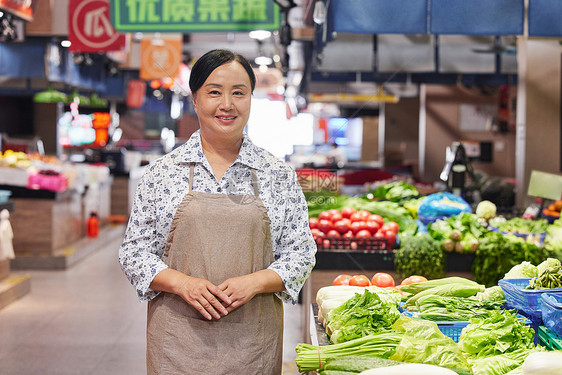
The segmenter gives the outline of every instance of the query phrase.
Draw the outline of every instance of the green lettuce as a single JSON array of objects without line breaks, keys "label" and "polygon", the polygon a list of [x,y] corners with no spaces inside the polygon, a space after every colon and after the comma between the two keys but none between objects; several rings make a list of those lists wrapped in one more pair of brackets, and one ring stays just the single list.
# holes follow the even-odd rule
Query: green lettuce
[{"label": "green lettuce", "polygon": [[388,329],[400,316],[395,303],[391,300],[381,298],[378,294],[367,289],[364,293],[357,293],[350,299],[340,306],[330,311],[327,317],[327,321],[326,330],[332,343],[340,343],[344,342]]},{"label": "green lettuce", "polygon": [[525,261],[513,267],[505,274],[504,278],[506,279],[529,278],[538,277],[538,270],[536,266],[527,261]]}]

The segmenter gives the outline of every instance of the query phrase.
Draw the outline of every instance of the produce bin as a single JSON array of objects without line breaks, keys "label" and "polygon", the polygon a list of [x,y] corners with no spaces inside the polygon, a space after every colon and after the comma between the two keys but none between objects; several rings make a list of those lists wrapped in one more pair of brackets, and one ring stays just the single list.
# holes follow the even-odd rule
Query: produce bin
[{"label": "produce bin", "polygon": [[539,344],[543,346],[549,350],[562,350],[562,338],[557,335],[544,326],[540,326],[538,332]]},{"label": "produce bin", "polygon": [[544,326],[553,332],[562,337],[562,293],[545,293],[541,295],[542,319]]},{"label": "produce bin", "polygon": [[504,293],[507,307],[516,309],[528,315],[542,319],[541,295],[545,293],[562,294],[562,288],[548,289],[525,289],[531,279],[529,278],[523,278],[519,279],[502,279],[498,281],[498,284],[502,289]]}]

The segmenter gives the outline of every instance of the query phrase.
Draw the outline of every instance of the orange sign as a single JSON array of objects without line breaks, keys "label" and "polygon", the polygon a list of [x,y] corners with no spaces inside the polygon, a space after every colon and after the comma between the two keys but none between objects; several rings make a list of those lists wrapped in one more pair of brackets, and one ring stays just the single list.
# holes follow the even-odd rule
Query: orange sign
[{"label": "orange sign", "polygon": [[182,40],[152,39],[143,39],[141,42],[141,55],[140,78],[144,80],[159,79],[168,77],[174,79],[178,77],[182,54]]}]

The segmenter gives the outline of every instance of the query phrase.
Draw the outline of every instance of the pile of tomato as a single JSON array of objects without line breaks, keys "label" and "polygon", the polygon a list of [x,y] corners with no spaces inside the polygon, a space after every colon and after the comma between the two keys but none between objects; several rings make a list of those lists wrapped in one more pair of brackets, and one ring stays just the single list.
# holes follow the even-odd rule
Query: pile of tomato
[{"label": "pile of tomato", "polygon": [[345,285],[366,287],[371,286],[375,286],[383,288],[392,288],[397,287],[398,290],[400,286],[407,285],[427,281],[427,278],[417,275],[413,275],[406,278],[398,285],[396,285],[393,276],[384,272],[376,272],[370,280],[365,274],[350,275],[348,274],[339,274],[333,281],[332,286]]},{"label": "pile of tomato", "polygon": [[[318,217],[309,218],[309,226],[319,248],[328,248],[341,246],[351,249],[360,249],[365,248],[367,244],[377,241],[377,248],[392,248],[396,242],[396,236],[399,231],[399,226],[396,222],[390,221],[385,222],[383,216],[364,210],[357,210],[351,207],[344,207],[342,210],[332,209],[321,212]],[[349,239],[344,242],[339,239]]]}]

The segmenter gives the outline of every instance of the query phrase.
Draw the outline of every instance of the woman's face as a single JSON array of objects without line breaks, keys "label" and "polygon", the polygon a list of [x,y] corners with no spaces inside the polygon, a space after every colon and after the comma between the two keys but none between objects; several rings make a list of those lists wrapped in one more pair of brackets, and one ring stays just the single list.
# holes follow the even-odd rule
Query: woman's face
[{"label": "woman's face", "polygon": [[213,71],[193,97],[193,102],[201,127],[201,133],[217,138],[228,136],[231,139],[236,140],[240,138],[250,115],[251,97],[251,84],[250,79],[246,71],[240,63],[233,61],[220,66]]}]

